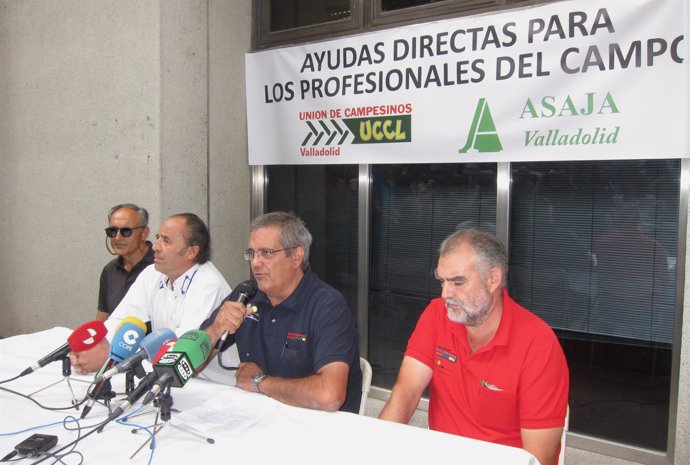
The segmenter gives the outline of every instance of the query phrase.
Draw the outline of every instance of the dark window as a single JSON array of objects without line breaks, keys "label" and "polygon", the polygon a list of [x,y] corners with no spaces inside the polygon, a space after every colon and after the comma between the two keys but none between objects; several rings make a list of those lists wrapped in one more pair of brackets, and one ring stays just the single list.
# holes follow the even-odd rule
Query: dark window
[{"label": "dark window", "polygon": [[304,42],[316,38],[334,37],[348,33],[353,33],[363,25],[363,13],[359,1],[351,0],[255,0],[253,12],[254,20],[253,24],[255,40],[255,48],[262,48],[274,45]]},{"label": "dark window", "polygon": [[351,17],[351,8],[349,0],[275,0],[270,2],[270,28],[271,32],[275,32],[347,19]]},{"label": "dark window", "polygon": [[345,297],[356,320],[357,300],[357,289],[358,173],[356,165],[305,165],[301,166],[267,166],[269,185],[267,196],[267,212],[279,210],[292,211],[302,218],[314,238],[310,252],[310,267],[323,280],[341,291]]},{"label": "dark window", "polygon": [[373,385],[390,389],[395,381],[406,345],[420,315],[430,300],[440,295],[440,287],[433,274],[437,264],[438,248],[445,237],[459,227],[477,227],[496,234],[496,164],[444,164],[440,165],[388,165],[374,166],[372,172],[369,306],[368,359],[374,367]]},{"label": "dark window", "polygon": [[[519,3],[534,4],[535,0],[254,0],[254,32],[256,49],[279,45],[301,43],[315,40],[338,37],[350,34],[368,32],[374,29],[393,26],[397,24],[432,20],[502,10],[516,7]],[[545,3],[556,0],[536,0]]]},{"label": "dark window", "polygon": [[[669,405],[671,353],[675,312],[675,274],[677,243],[680,164],[678,160],[634,160],[630,161],[512,163],[512,181],[510,239],[510,293],[517,301],[540,316],[556,330],[567,356],[572,378],[570,401],[572,431],[659,450],[666,450]],[[644,418],[644,428],[633,428],[630,420]]]}]

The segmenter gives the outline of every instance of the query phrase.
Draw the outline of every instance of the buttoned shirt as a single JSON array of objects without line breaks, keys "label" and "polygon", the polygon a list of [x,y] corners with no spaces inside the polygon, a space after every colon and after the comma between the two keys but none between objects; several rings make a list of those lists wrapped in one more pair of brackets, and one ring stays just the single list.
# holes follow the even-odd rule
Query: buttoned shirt
[{"label": "buttoned shirt", "polygon": [[[290,378],[300,378],[315,374],[322,367],[332,362],[341,361],[350,365],[346,400],[340,410],[358,413],[361,396],[362,375],[359,362],[358,335],[350,309],[342,294],[318,278],[314,272],[307,271],[298,286],[287,299],[274,307],[260,289],[248,304],[254,311],[243,323],[235,334],[228,337],[228,342],[235,341],[241,362],[254,362],[269,375]],[[201,327],[208,327],[215,318],[215,312]],[[237,296],[233,294],[226,300],[236,300]]]},{"label": "buttoned shirt", "polygon": [[106,321],[110,341],[116,328],[123,319],[130,316],[138,318],[145,323],[150,322],[152,330],[167,328],[175,332],[178,337],[189,330],[198,329],[200,325],[232,290],[221,274],[210,261],[200,265],[196,264],[171,283],[169,278],[155,269],[155,265],[151,265],[141,272],[139,276],[121,302]]}]

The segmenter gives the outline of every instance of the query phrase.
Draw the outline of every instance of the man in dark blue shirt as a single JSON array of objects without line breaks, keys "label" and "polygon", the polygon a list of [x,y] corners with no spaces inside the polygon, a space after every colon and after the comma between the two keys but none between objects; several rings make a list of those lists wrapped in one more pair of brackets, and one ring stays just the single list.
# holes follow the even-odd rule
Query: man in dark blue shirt
[{"label": "man in dark blue shirt", "polygon": [[362,376],[359,363],[358,336],[351,312],[342,294],[319,279],[309,268],[309,250],[312,238],[302,221],[292,213],[271,212],[252,221],[249,247],[243,255],[249,263],[259,291],[246,305],[237,301],[238,287],[202,326],[216,343],[226,332],[230,335],[223,346],[235,341],[241,362],[237,371],[237,386],[246,390],[259,392],[291,405],[330,411],[342,410],[357,413],[360,405]]}]

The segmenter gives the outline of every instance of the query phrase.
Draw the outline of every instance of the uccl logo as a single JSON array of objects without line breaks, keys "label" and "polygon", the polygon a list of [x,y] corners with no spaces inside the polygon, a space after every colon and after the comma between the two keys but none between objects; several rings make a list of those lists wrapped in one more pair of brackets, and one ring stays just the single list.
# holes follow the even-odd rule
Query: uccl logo
[{"label": "uccl logo", "polygon": [[498,152],[502,151],[502,145],[499,137],[488,105],[482,96],[478,102],[470,129],[468,133],[467,141],[464,147],[458,151],[462,154],[466,153],[472,148],[481,153],[494,152]]}]

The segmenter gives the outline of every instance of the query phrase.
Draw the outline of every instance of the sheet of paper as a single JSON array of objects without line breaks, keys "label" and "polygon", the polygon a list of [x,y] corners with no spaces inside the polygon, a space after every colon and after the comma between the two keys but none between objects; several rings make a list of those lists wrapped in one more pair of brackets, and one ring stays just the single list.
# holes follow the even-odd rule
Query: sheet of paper
[{"label": "sheet of paper", "polygon": [[175,425],[207,435],[215,433],[231,434],[243,431],[267,416],[270,412],[276,409],[277,405],[272,402],[243,402],[236,400],[230,400],[229,396],[221,394],[209,398],[203,405],[178,413],[172,419]]}]

